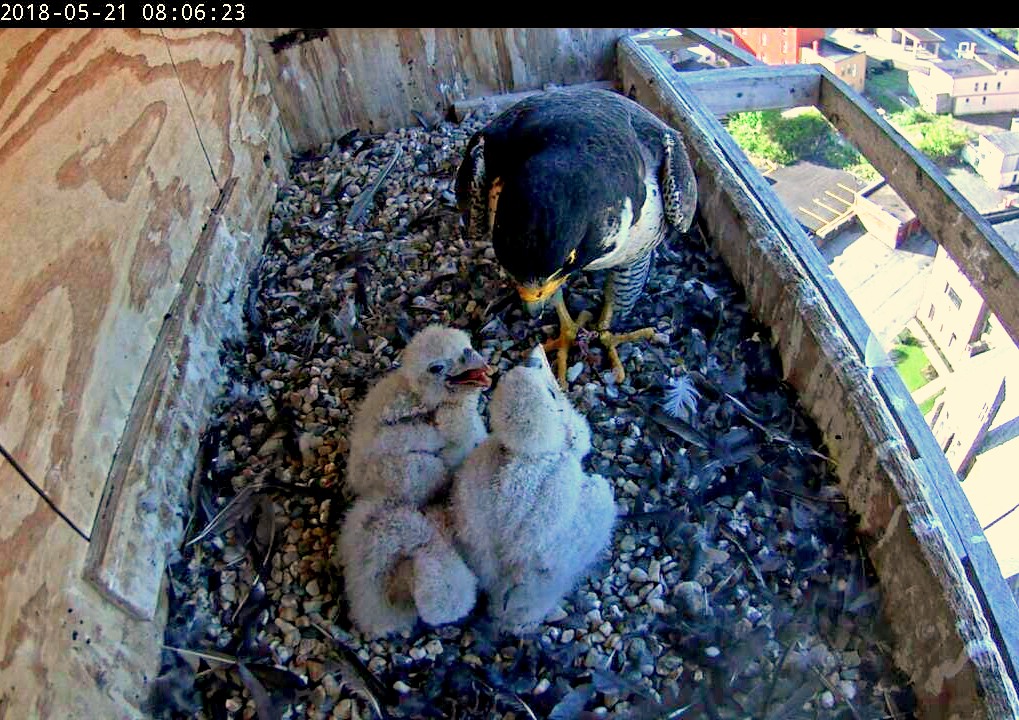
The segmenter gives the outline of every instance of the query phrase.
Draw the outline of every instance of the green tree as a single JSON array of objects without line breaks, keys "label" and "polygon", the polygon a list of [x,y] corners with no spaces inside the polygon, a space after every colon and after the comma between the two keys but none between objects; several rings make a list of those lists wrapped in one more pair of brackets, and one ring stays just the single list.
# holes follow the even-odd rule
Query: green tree
[{"label": "green tree", "polygon": [[842,140],[834,129],[817,109],[812,109],[792,115],[785,115],[777,110],[753,111],[735,114],[728,120],[727,129],[740,147],[750,155],[781,165],[788,165],[805,158],[812,158],[829,166],[844,169],[864,179],[875,178],[877,174],[873,167],[848,143]]},{"label": "green tree", "polygon": [[1019,50],[1019,29],[1015,28],[990,28],[1004,45],[1011,45],[1014,49]]},{"label": "green tree", "polygon": [[933,159],[943,161],[957,156],[972,136],[969,132],[957,127],[951,115],[933,115],[920,108],[911,108],[892,114],[889,119],[915,147]]}]

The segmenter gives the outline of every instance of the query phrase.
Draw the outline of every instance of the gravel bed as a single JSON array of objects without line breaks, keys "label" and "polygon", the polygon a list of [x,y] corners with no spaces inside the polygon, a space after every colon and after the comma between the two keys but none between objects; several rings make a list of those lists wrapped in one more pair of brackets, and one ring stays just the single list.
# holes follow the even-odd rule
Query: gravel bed
[{"label": "gravel bed", "polygon": [[[349,497],[343,482],[351,416],[369,387],[393,366],[414,331],[436,321],[465,329],[500,374],[557,330],[554,311],[534,320],[523,314],[490,247],[467,247],[461,239],[451,186],[466,142],[481,120],[370,136],[350,135],[293,161],[291,180],[280,193],[247,305],[248,337],[223,349],[230,376],[197,459],[187,543],[170,559],[170,614],[161,674],[148,701],[154,716],[170,718],[323,718],[422,717],[449,718],[913,718],[913,692],[893,666],[876,583],[817,432],[782,379],[768,331],[751,319],[745,300],[699,227],[687,238],[673,237],[660,249],[646,296],[621,328],[655,326],[656,341],[620,346],[628,379],[617,386],[597,343],[590,342],[570,359],[570,398],[591,423],[594,448],[584,465],[613,481],[620,516],[609,554],[531,637],[494,636],[481,602],[461,624],[379,640],[365,639],[350,626],[341,578],[330,557]],[[572,312],[601,310],[601,275],[571,280],[566,293]]]}]

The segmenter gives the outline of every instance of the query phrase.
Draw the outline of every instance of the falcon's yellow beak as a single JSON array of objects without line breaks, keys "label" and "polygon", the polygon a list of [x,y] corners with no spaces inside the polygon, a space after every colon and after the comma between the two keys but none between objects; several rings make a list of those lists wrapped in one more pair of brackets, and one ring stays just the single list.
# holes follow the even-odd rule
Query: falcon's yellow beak
[{"label": "falcon's yellow beak", "polygon": [[539,314],[547,302],[556,292],[569,276],[557,271],[542,286],[526,285],[517,286],[518,293],[528,313],[533,316]]}]

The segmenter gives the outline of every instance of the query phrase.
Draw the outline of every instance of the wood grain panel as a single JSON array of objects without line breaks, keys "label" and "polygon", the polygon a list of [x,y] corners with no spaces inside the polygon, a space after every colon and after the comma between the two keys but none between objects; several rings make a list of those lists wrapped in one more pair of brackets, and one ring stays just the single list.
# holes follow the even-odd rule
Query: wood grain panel
[{"label": "wood grain panel", "polygon": [[223,340],[240,334],[249,273],[260,254],[270,211],[281,179],[285,177],[283,135],[265,69],[249,33],[165,31],[204,147],[223,189],[217,206],[212,209],[181,281],[181,288],[147,367],[109,483],[92,539],[85,573],[116,602],[139,618],[151,618],[157,607],[167,553],[181,541],[189,481],[201,434],[224,376],[218,356]]},{"label": "wood grain panel", "polygon": [[158,674],[165,605],[156,614],[156,623],[137,622],[107,602],[79,573],[88,543],[72,531],[0,458],[0,489],[3,493],[4,522],[0,527],[0,590],[0,720],[19,720],[27,718],[55,718],[79,720],[142,718],[141,706],[150,681]]},{"label": "wood grain panel", "polygon": [[0,192],[5,210],[0,216],[0,255],[12,261],[0,263],[0,440],[27,472],[78,526],[90,527],[143,370],[209,208],[219,193],[196,133],[167,44],[158,30],[7,30],[0,39]]},{"label": "wood grain panel", "polygon": [[283,121],[292,145],[301,151],[332,140],[355,127],[365,132],[379,132],[417,124],[416,111],[432,122],[442,118],[454,101],[492,94],[539,89],[547,83],[566,84],[614,79],[616,39],[639,29],[633,28],[557,29],[553,28],[362,28],[330,29],[324,37],[294,44],[275,52],[270,43],[291,31],[287,28],[268,28],[258,30]]},{"label": "wood grain panel", "polygon": [[281,178],[285,176],[286,150],[265,67],[250,32],[165,31],[169,47],[206,153],[222,189],[218,203],[206,218],[193,255],[180,280],[180,288],[151,357],[110,476],[90,550],[86,573],[112,600],[140,618],[151,618],[158,605],[166,556],[180,541],[189,485],[201,433],[224,376],[218,357],[223,339],[242,333],[242,304],[247,296],[248,274],[261,253],[269,213]]}]

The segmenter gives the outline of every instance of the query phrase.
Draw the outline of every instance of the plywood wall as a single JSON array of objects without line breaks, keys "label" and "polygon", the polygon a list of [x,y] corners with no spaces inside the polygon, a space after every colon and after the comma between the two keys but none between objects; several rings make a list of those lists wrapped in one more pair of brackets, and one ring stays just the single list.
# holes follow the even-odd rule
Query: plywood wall
[{"label": "plywood wall", "polygon": [[265,27],[258,31],[271,73],[275,96],[290,140],[297,149],[304,150],[332,140],[355,127],[364,132],[383,132],[393,128],[417,125],[416,111],[431,123],[442,118],[454,101],[487,95],[542,88],[546,83],[568,84],[615,79],[615,42],[620,36],[635,32],[636,28],[557,29],[553,28],[351,28],[314,32]]},{"label": "plywood wall", "polygon": [[[185,308],[197,321],[218,296],[198,297],[186,270],[204,268],[199,239],[216,206],[241,258],[245,243],[259,247],[284,152],[267,81],[251,35],[242,31],[112,30],[0,30],[0,310],[0,444],[19,467],[0,460],[0,540],[0,717],[136,717],[145,685],[158,668],[162,621],[142,622],[121,611],[82,576],[96,515],[129,420],[147,415],[133,410],[142,381],[147,378],[158,393],[167,380],[149,360],[164,351],[174,359],[161,372],[172,376],[181,348],[156,344],[173,308]],[[67,523],[28,486],[27,475],[67,518]],[[151,453],[152,432],[140,444]],[[128,485],[140,477],[123,473]]]},{"label": "plywood wall", "polygon": [[238,330],[248,270],[260,252],[270,208],[291,149],[307,149],[354,128],[373,133],[443,117],[455,99],[615,78],[615,40],[631,29],[531,29],[347,29],[293,33],[286,29],[233,30],[23,29],[0,31],[0,449],[0,543],[0,717],[135,718],[157,668],[165,608],[160,591],[166,552],[179,539],[184,487],[218,378],[218,342]]}]

